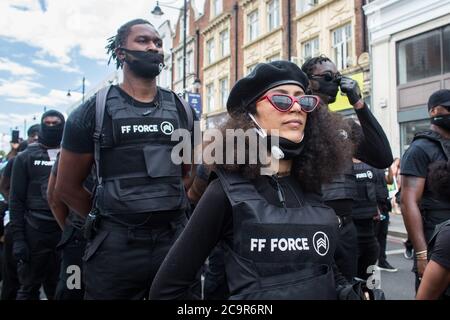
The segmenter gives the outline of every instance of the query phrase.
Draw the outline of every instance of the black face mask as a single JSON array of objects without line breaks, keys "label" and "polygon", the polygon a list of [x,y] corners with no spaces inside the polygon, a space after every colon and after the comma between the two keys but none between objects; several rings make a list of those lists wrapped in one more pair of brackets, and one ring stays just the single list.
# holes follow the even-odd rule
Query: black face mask
[{"label": "black face mask", "polygon": [[159,75],[162,70],[164,66],[164,55],[154,51],[142,51],[130,50],[122,48],[120,49],[127,53],[126,54],[125,62],[128,64],[133,73],[140,77],[148,79],[152,79]]},{"label": "black face mask", "polygon": [[336,97],[338,93],[339,87],[339,83],[335,81],[327,81],[323,79],[316,79],[316,80],[319,84],[319,89],[317,90],[321,95],[326,96],[328,104],[333,103],[336,101]]},{"label": "black face mask", "polygon": [[[287,160],[291,160],[301,154],[304,148],[303,138],[302,141],[298,143],[292,142],[292,141],[282,137],[278,137],[279,141],[279,143],[278,147],[282,152],[285,155],[280,159]],[[267,145],[268,151],[272,153],[275,157],[273,147],[277,147],[274,141],[272,141],[272,136],[268,135],[265,139],[267,140]]]},{"label": "black face mask", "polygon": [[55,126],[48,126],[42,123],[41,126],[41,130],[39,136],[39,143],[40,143],[45,146],[51,148],[55,148],[59,147],[60,144],[62,139],[64,126],[64,123],[59,124]]},{"label": "black face mask", "polygon": [[431,124],[438,126],[443,129],[450,132],[450,114],[446,114],[448,115],[442,115],[431,118]]}]

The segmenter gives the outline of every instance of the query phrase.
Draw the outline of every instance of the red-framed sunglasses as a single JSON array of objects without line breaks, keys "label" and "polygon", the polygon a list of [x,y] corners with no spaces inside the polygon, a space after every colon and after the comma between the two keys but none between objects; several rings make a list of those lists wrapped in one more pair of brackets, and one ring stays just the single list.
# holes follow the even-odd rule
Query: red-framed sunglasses
[{"label": "red-framed sunglasses", "polygon": [[314,111],[318,105],[320,101],[320,97],[313,95],[305,95],[297,97],[285,94],[273,92],[267,94],[260,98],[257,102],[267,99],[272,105],[276,109],[281,112],[286,112],[290,110],[293,106],[296,101],[300,106],[303,111],[308,113]]}]

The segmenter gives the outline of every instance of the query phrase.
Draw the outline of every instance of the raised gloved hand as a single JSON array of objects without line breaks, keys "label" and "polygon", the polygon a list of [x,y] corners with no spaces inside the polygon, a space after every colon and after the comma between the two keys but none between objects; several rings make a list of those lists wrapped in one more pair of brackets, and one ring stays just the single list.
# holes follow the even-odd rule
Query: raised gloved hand
[{"label": "raised gloved hand", "polygon": [[349,101],[351,105],[355,105],[362,97],[361,95],[361,91],[357,82],[354,80],[348,77],[343,76],[341,79],[340,86],[341,91],[346,94]]},{"label": "raised gloved hand", "polygon": [[30,254],[28,246],[25,240],[14,240],[13,243],[12,252],[14,259],[15,257],[16,262],[20,262],[20,261],[24,262],[28,262],[30,258]]}]

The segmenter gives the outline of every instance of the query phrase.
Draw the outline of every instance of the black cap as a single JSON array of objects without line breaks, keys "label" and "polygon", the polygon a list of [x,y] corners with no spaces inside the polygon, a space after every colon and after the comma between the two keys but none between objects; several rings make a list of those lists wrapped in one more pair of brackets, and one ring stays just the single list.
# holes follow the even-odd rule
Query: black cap
[{"label": "black cap", "polygon": [[38,124],[36,124],[32,126],[28,129],[27,133],[28,137],[30,137],[34,135],[39,133],[40,129],[40,125]]},{"label": "black cap", "polygon": [[236,82],[230,93],[227,103],[227,109],[230,114],[247,111],[247,107],[254,102],[269,90],[280,85],[290,84],[299,85],[305,92],[309,84],[309,80],[303,71],[294,63],[287,61],[275,61],[268,63],[259,63],[250,74]]},{"label": "black cap", "polygon": [[428,101],[428,110],[430,110],[435,107],[438,106],[443,106],[450,107],[450,90],[446,89],[442,89],[433,93],[430,97]]}]

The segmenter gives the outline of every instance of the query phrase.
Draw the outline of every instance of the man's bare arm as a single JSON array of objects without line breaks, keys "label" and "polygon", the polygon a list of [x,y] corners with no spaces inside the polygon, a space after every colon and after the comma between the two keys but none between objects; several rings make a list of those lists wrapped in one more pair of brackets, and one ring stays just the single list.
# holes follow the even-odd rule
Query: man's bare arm
[{"label": "man's bare arm", "polygon": [[49,205],[53,214],[55,218],[62,230],[64,230],[65,225],[65,221],[69,213],[69,209],[65,203],[60,200],[60,195],[56,191],[55,187],[57,178],[53,173],[51,173],[49,179],[47,191],[47,197]]},{"label": "man's bare arm", "polygon": [[426,268],[417,294],[416,299],[421,300],[434,300],[438,299],[450,284],[450,271],[446,269],[442,266],[435,262],[436,261],[431,260],[428,264]]},{"label": "man's bare arm", "polygon": [[401,197],[401,208],[403,217],[408,234],[416,252],[422,251],[427,249],[427,244],[425,238],[421,213],[420,214],[419,203],[422,197],[425,185],[425,178],[410,176],[402,176]]},{"label": "man's bare arm", "polygon": [[82,154],[75,153],[62,148],[60,156],[56,186],[60,199],[68,206],[81,216],[86,217],[92,208],[92,202],[91,195],[83,186],[85,180],[91,172],[91,169],[94,162],[94,155],[90,153]]}]

